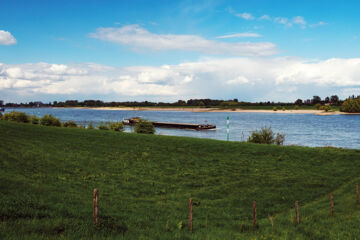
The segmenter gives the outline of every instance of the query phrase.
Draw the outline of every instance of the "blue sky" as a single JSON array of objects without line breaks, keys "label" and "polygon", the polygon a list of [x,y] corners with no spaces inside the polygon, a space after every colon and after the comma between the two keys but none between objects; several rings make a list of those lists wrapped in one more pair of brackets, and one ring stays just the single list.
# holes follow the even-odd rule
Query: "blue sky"
[{"label": "blue sky", "polygon": [[98,98],[105,100],[144,100],[161,101],[204,97],[226,99],[235,97],[248,101],[272,100],[277,101],[292,101],[298,98],[310,98],[314,95],[324,96],[335,94],[345,97],[351,94],[360,94],[360,59],[360,18],[358,11],[360,4],[356,1],[184,1],[39,1],[0,0],[0,97],[6,101],[56,100]]}]

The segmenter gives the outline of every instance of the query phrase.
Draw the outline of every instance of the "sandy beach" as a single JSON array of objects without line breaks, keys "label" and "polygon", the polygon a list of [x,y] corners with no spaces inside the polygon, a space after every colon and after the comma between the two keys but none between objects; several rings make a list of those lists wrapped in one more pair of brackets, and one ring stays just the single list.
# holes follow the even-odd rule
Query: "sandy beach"
[{"label": "sandy beach", "polygon": [[232,110],[232,109],[208,108],[186,108],[176,107],[172,108],[150,107],[74,107],[71,109],[89,109],[98,110],[131,111],[176,111],[199,112],[227,112],[250,113],[264,113],[287,114],[311,114],[327,116],[330,115],[336,115],[340,114],[345,115],[359,115],[359,113],[348,113],[337,111],[326,112],[322,110],[279,110],[275,111],[271,110],[258,110],[240,109],[236,109]]}]

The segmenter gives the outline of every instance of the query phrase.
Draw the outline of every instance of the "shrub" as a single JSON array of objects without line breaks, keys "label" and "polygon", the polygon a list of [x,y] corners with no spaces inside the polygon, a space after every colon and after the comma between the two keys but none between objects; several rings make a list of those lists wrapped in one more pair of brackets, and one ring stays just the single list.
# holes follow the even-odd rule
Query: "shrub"
[{"label": "shrub", "polygon": [[247,141],[248,142],[262,144],[272,144],[283,145],[283,144],[285,140],[285,136],[286,135],[277,133],[276,137],[271,128],[272,127],[264,127],[260,129],[262,130],[253,131],[249,137]]},{"label": "shrub", "polygon": [[284,107],[282,107],[282,111],[285,111],[287,109]]},{"label": "shrub", "polygon": [[277,111],[277,107],[273,107],[273,111]]},{"label": "shrub", "polygon": [[96,127],[100,130],[109,130],[109,126],[108,125],[104,123],[101,123]]},{"label": "shrub", "polygon": [[285,140],[285,134],[281,134],[277,133],[276,136],[274,143],[277,145],[283,145],[283,144]]},{"label": "shrub", "polygon": [[34,115],[32,116],[31,117],[30,122],[33,124],[39,124],[40,120],[40,118]]},{"label": "shrub", "polygon": [[17,122],[28,123],[30,122],[30,118],[26,113],[22,112],[11,112],[9,113],[5,113],[3,117],[4,120],[13,121]]},{"label": "shrub", "polygon": [[297,105],[295,105],[295,110],[298,110],[299,108],[299,106]]},{"label": "shrub", "polygon": [[71,120],[68,121],[63,123],[64,128],[65,127],[76,128],[78,127],[76,123],[77,122],[75,122]]},{"label": "shrub", "polygon": [[87,129],[90,129],[88,130],[93,129],[94,129],[93,124],[94,123],[90,122],[87,127]]},{"label": "shrub", "polygon": [[321,105],[322,104],[318,103],[314,105],[314,107],[316,110],[320,110],[321,109]]},{"label": "shrub", "polygon": [[152,123],[148,121],[144,120],[140,120],[135,126],[135,131],[136,133],[153,134],[155,133],[155,129]]},{"label": "shrub", "polygon": [[43,116],[40,120],[40,124],[46,126],[52,126],[61,127],[61,123],[59,119],[54,116],[50,114],[47,114]]},{"label": "shrub", "polygon": [[344,112],[355,113],[360,113],[360,98],[354,99],[350,99],[345,100],[342,105],[340,110]]},{"label": "shrub", "polygon": [[324,108],[325,112],[327,112],[331,110],[331,106],[329,105],[325,105]]},{"label": "shrub", "polygon": [[3,116],[2,112],[0,112],[0,120],[1,120]]},{"label": "shrub", "polygon": [[120,122],[113,122],[109,124],[110,129],[114,131],[123,131],[124,129],[124,127],[122,123]]}]

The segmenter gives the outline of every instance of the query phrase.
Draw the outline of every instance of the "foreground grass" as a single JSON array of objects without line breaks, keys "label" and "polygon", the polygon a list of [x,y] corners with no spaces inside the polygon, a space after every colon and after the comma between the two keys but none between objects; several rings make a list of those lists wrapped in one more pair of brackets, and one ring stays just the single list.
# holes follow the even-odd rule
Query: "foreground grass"
[{"label": "foreground grass", "polygon": [[[0,239],[52,239],[56,238],[73,239],[360,239],[360,207],[355,204],[354,183],[359,180],[360,160],[360,151],[326,148],[284,147],[165,136],[152,136],[94,130],[73,129],[37,126],[0,121],[0,218],[7,217],[6,223],[0,221]],[[99,188],[99,206],[100,222],[98,227],[92,227],[92,193],[94,188]],[[189,196],[194,199],[194,231],[190,234],[186,227]],[[300,203],[301,225],[293,223],[293,204],[296,199]],[[258,207],[258,229],[251,226],[252,203],[255,199]],[[335,204],[335,216],[330,218],[328,194],[334,190]],[[275,226],[270,225],[269,216],[273,217]]]}]

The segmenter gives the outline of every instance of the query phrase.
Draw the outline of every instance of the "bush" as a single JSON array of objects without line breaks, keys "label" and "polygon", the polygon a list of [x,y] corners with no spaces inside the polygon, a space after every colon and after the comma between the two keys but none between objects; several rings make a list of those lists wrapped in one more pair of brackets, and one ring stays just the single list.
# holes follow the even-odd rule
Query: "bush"
[{"label": "bush", "polygon": [[32,116],[31,117],[30,122],[33,124],[39,124],[40,120],[40,118],[34,115]]},{"label": "bush", "polygon": [[109,130],[109,126],[107,124],[103,123],[100,124],[96,127],[100,130]]},{"label": "bush", "polygon": [[321,109],[321,105],[322,104],[318,103],[314,105],[314,107],[316,110],[320,110]]},{"label": "bush", "polygon": [[50,114],[47,114],[43,116],[40,120],[40,124],[46,126],[52,126],[61,127],[61,123],[59,119],[54,116]]},{"label": "bush", "polygon": [[342,105],[340,110],[344,112],[355,113],[360,113],[360,98],[356,98],[358,99],[348,99],[344,101]]},{"label": "bush", "polygon": [[110,129],[114,131],[121,131],[121,133],[124,129],[124,127],[122,123],[120,122],[113,122],[109,124]]},{"label": "bush", "polygon": [[283,144],[285,140],[285,136],[286,135],[277,133],[276,137],[271,128],[271,127],[264,127],[259,131],[253,131],[249,137],[247,141],[248,142],[262,144],[272,144],[283,145]]},{"label": "bush", "polygon": [[283,145],[285,140],[285,134],[281,134],[277,133],[276,136],[274,143],[277,145]]},{"label": "bush", "polygon": [[331,110],[331,106],[329,105],[325,105],[324,108],[325,112],[327,112]]},{"label": "bush", "polygon": [[295,105],[295,110],[298,110],[299,108],[299,106],[297,105]]},{"label": "bush", "polygon": [[135,126],[135,132],[138,133],[149,134],[153,134],[155,133],[155,129],[152,123],[148,121],[144,120],[140,120]]},{"label": "bush", "polygon": [[273,107],[273,111],[277,111],[277,107]]},{"label": "bush", "polygon": [[22,112],[11,112],[9,113],[5,113],[3,117],[4,120],[13,121],[17,122],[28,123],[30,122],[30,118],[26,113]]},{"label": "bush", "polygon": [[282,111],[285,111],[287,109],[284,107],[282,107]]},{"label": "bush", "polygon": [[90,129],[88,130],[93,129],[94,129],[93,124],[94,123],[90,122],[87,127],[87,129]]},{"label": "bush", "polygon": [[77,122],[75,122],[71,120],[68,121],[63,123],[64,128],[65,127],[76,128],[78,127],[76,123]]}]

